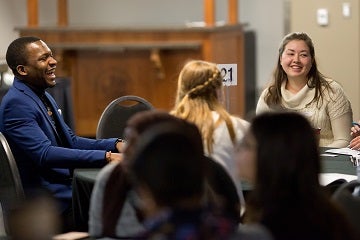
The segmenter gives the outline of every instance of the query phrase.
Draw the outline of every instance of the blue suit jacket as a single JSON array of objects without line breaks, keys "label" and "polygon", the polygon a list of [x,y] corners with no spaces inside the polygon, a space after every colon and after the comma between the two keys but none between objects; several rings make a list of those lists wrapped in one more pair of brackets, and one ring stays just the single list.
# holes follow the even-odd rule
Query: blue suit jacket
[{"label": "blue suit jacket", "polygon": [[71,183],[71,169],[80,168],[101,167],[106,164],[105,155],[105,151],[117,151],[115,147],[116,138],[99,140],[85,138],[77,136],[74,133],[66,124],[61,116],[61,112],[53,98],[47,92],[46,95],[54,109],[58,110],[53,113],[54,118],[56,118],[65,139],[65,143],[66,147],[59,146],[56,140],[55,129],[43,103],[35,92],[20,80],[15,78],[12,86],[2,100],[0,107],[0,131],[4,134],[8,141],[17,163],[24,188],[27,193],[31,190],[41,187],[49,190],[58,199],[62,202],[62,209],[66,208],[71,201],[72,192]]}]

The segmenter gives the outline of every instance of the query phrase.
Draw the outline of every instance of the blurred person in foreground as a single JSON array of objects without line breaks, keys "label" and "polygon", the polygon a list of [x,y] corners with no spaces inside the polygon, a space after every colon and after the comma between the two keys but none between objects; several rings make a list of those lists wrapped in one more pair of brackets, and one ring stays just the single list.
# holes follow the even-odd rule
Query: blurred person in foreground
[{"label": "blurred person in foreground", "polygon": [[209,240],[240,239],[245,240],[254,239],[270,239],[268,233],[261,228],[254,227],[250,230],[246,227],[238,228],[238,224],[233,219],[228,217],[204,199],[206,195],[206,178],[208,167],[208,161],[203,152],[202,138],[197,127],[189,122],[171,122],[154,125],[145,132],[135,148],[133,158],[129,165],[129,172],[134,184],[134,188],[139,196],[139,207],[143,210],[145,232],[140,234],[138,238],[149,239],[176,239],[180,240],[191,239],[205,239]]},{"label": "blurred person in foreground", "polygon": [[[137,113],[128,120],[125,130],[126,143],[123,149],[124,158],[122,162],[117,162],[109,164],[100,171],[97,177],[90,201],[89,222],[89,232],[92,237],[98,237],[131,238],[144,231],[143,213],[142,209],[138,207],[139,197],[134,190],[133,182],[130,177],[128,168],[134,157],[134,153],[137,146],[141,139],[146,138],[146,132],[154,126],[170,124],[181,127],[188,124],[186,120],[181,119],[169,114],[168,112],[159,110],[152,110]],[[214,206],[235,223],[239,223],[240,219],[240,201],[234,183],[222,165],[206,157],[206,173],[205,178],[201,180],[206,182],[206,191],[202,192],[204,203]],[[183,181],[187,181],[186,172],[182,173],[180,168],[178,174],[182,175]],[[173,156],[177,156],[177,151],[175,151]],[[192,157],[197,162],[196,158]]]},{"label": "blurred person in foreground", "polygon": [[256,116],[251,123],[250,128],[243,140],[239,145],[236,157],[238,168],[239,177],[250,182],[253,187],[247,198],[243,224],[258,223],[266,227],[272,234],[275,240],[283,240],[324,239],[331,240],[354,239],[354,232],[347,218],[338,205],[331,200],[329,194],[319,183],[319,174],[321,170],[321,163],[317,141],[313,128],[305,117],[295,112],[268,112]]}]

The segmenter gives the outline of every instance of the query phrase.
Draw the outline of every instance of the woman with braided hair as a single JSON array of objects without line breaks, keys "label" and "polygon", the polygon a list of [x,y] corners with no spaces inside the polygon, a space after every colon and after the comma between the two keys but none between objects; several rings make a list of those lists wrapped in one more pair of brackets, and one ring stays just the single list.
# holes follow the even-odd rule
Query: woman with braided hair
[{"label": "woman with braided hair", "polygon": [[215,161],[219,162],[227,171],[233,179],[237,186],[240,199],[243,203],[243,196],[240,183],[236,179],[234,170],[235,166],[233,156],[235,143],[240,141],[249,125],[247,121],[229,114],[225,108],[222,102],[224,98],[223,93],[223,78],[220,71],[215,63],[199,60],[191,60],[185,64],[179,75],[175,106],[172,110],[171,114],[194,123],[199,129],[202,135],[204,148],[204,152]]}]

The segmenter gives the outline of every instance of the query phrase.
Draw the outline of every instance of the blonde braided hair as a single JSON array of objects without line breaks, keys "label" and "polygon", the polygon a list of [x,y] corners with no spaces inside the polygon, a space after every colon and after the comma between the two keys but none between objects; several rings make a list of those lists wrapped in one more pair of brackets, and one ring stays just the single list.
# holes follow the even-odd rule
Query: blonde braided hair
[{"label": "blonde braided hair", "polygon": [[[229,114],[224,107],[219,101],[218,96],[218,91],[222,90],[222,78],[221,73],[216,64],[199,60],[192,60],[185,64],[179,75],[176,102],[171,114],[194,123],[198,127],[201,132],[206,152],[210,154],[213,152],[213,142],[214,144],[213,134],[217,126],[223,121],[225,121],[227,127],[232,141],[235,143],[235,131]],[[212,110],[218,113],[220,117],[216,122],[213,121]]]}]

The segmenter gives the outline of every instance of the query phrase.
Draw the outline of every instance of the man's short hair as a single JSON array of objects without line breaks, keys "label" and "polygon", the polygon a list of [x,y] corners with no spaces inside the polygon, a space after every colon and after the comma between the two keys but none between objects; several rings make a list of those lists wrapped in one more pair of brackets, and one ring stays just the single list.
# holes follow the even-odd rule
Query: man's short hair
[{"label": "man's short hair", "polygon": [[6,56],[6,60],[9,67],[12,71],[13,71],[14,75],[18,75],[17,71],[16,69],[18,65],[25,65],[27,64],[27,60],[28,54],[27,56],[26,46],[31,43],[36,42],[41,40],[41,39],[31,36],[24,36],[26,37],[21,37],[16,39],[12,42],[10,44],[7,49]]}]

